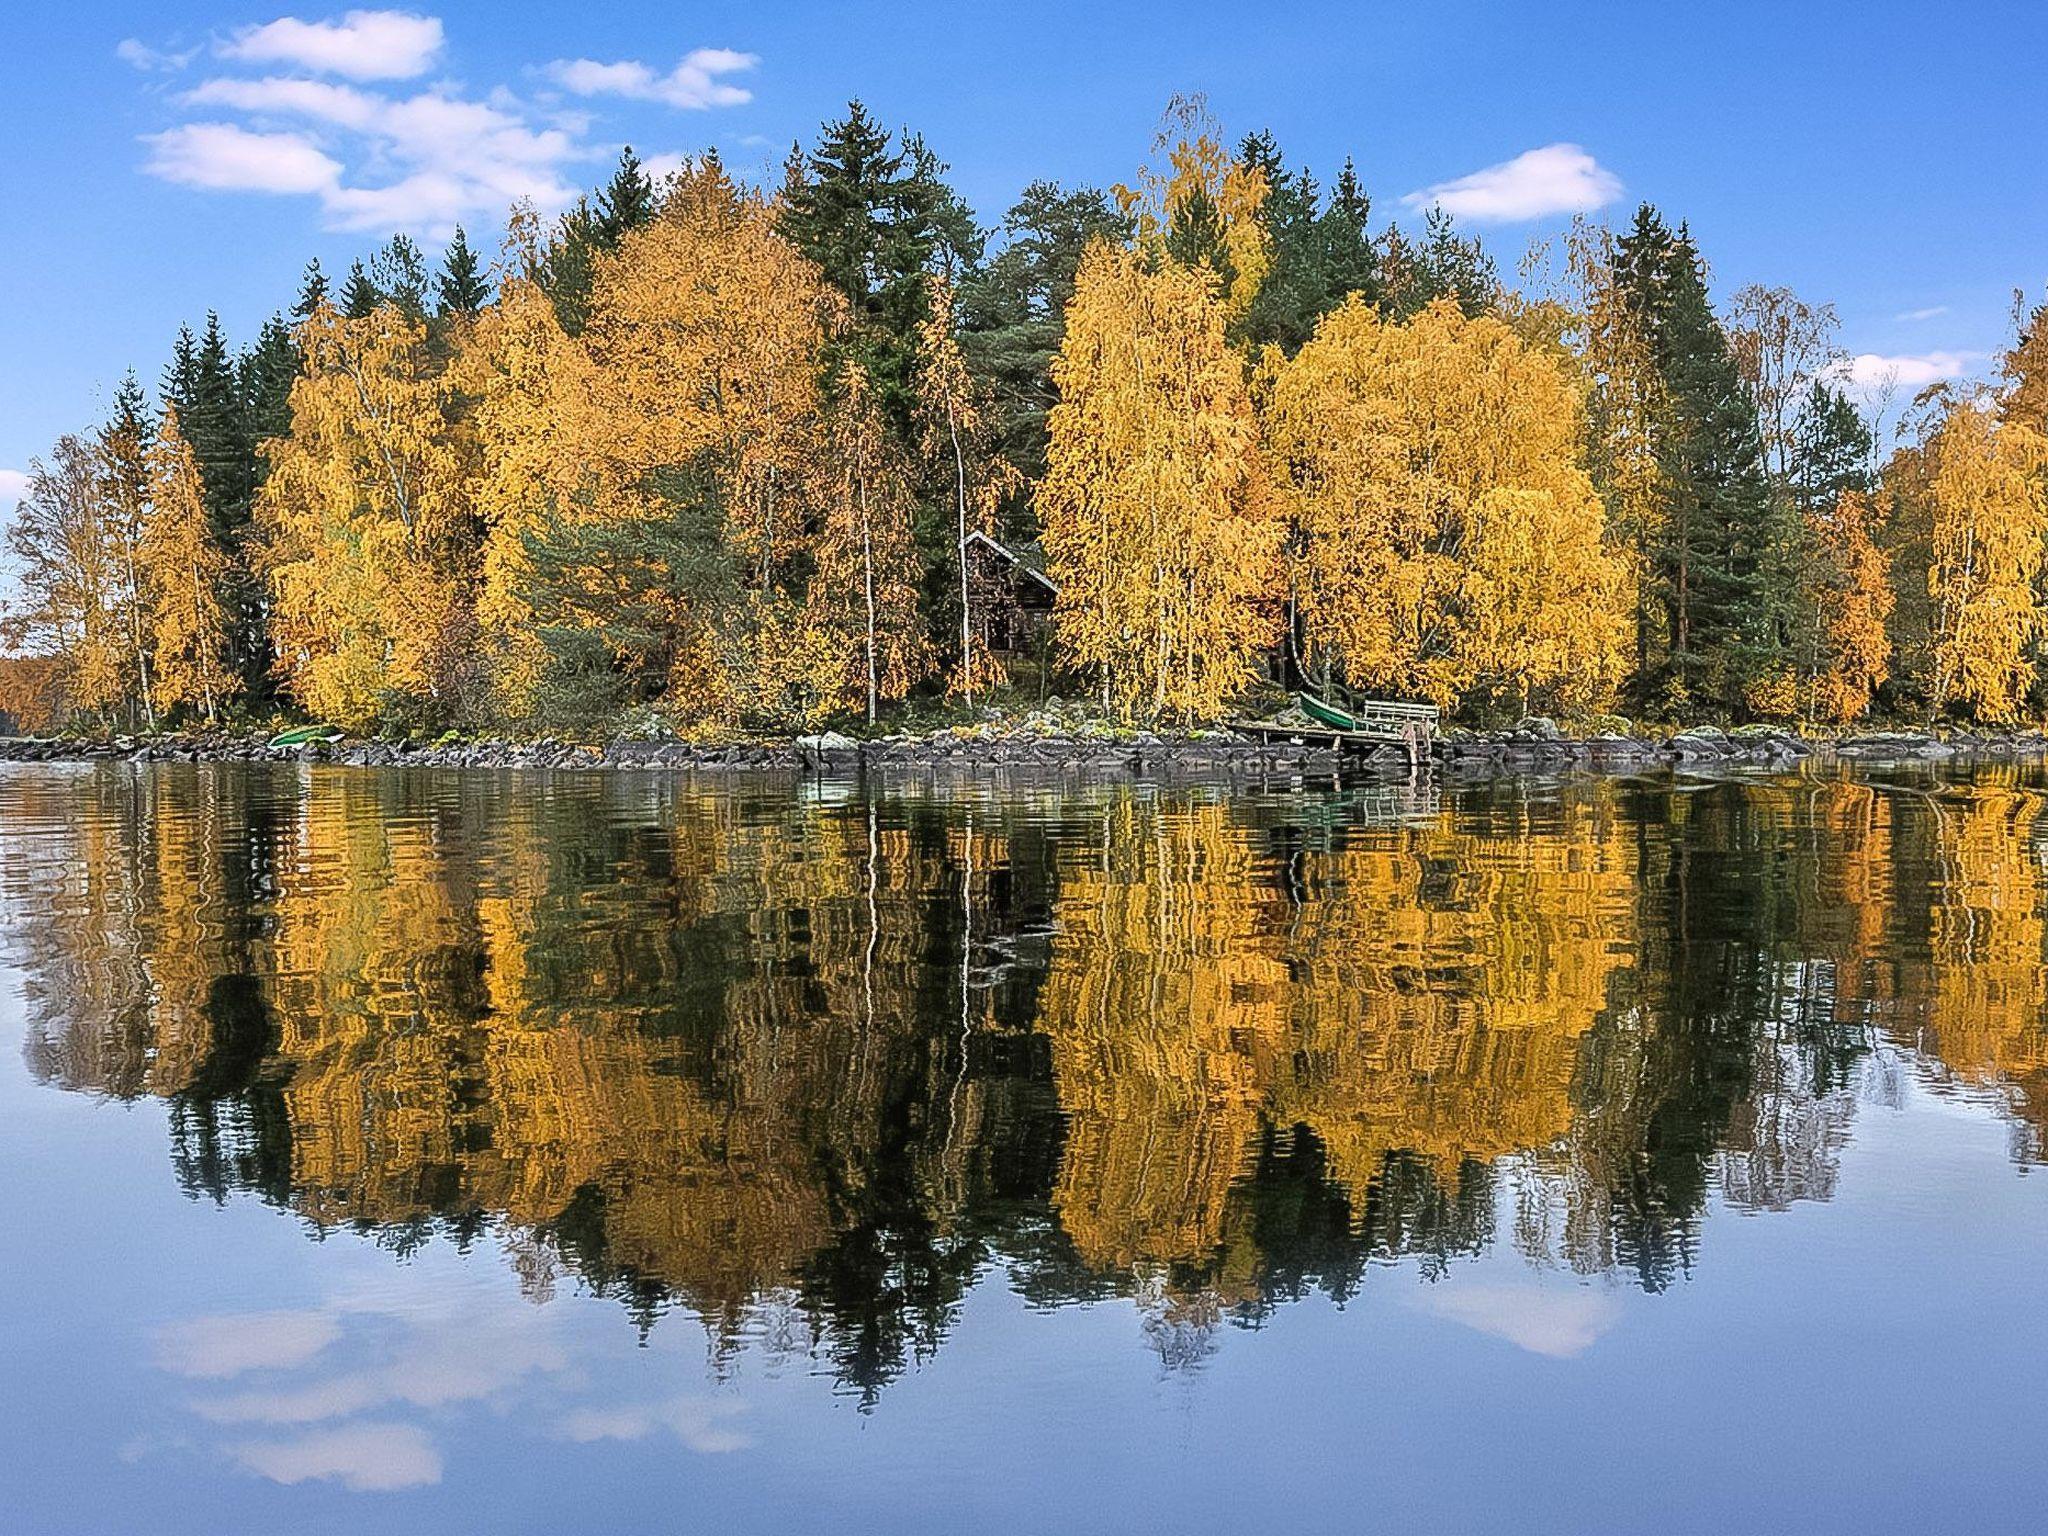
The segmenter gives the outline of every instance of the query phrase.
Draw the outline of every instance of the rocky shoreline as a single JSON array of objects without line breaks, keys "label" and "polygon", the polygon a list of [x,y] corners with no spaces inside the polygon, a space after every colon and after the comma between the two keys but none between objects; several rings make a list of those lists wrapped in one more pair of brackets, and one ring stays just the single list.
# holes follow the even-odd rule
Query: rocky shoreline
[{"label": "rocky shoreline", "polygon": [[[1315,742],[1260,741],[1218,732],[1169,735],[1083,731],[1061,734],[1018,733],[987,727],[862,741],[831,733],[781,742],[706,745],[655,741],[619,741],[600,747],[547,740],[342,741],[273,747],[265,739],[221,733],[114,739],[0,738],[0,762],[321,762],[347,766],[582,771],[790,771],[841,775],[869,771],[1050,772],[1147,778],[1294,775],[1406,778],[1411,770],[1398,753],[1364,761]],[[1783,770],[1809,759],[1889,763],[2048,757],[2048,734],[1874,731],[1828,740],[1809,739],[1780,729],[1699,727],[1666,736],[1569,734],[1547,721],[1527,721],[1506,731],[1445,731],[1433,745],[1433,766],[1454,778],[1574,771]]]}]

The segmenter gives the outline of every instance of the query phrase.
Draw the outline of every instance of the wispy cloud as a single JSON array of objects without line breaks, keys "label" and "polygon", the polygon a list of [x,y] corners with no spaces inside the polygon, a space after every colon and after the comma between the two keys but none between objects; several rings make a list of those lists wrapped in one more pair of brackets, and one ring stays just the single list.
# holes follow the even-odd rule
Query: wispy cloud
[{"label": "wispy cloud", "polygon": [[243,1443],[229,1448],[231,1456],[246,1469],[285,1486],[318,1480],[335,1481],[354,1492],[388,1492],[440,1483],[444,1471],[441,1454],[425,1431],[414,1425],[370,1423],[317,1431],[294,1439]]},{"label": "wispy cloud", "polygon": [[1423,1309],[1533,1353],[1559,1359],[1576,1357],[1592,1346],[1620,1318],[1619,1308],[1611,1298],[1585,1289],[1562,1290],[1520,1285],[1478,1285],[1446,1283],[1431,1287],[1422,1300]]},{"label": "wispy cloud", "polygon": [[1577,144],[1557,143],[1524,152],[1510,160],[1403,196],[1403,204],[1416,210],[1440,208],[1456,218],[1495,223],[1519,222],[1564,213],[1589,212],[1614,201],[1622,191],[1622,182]]},{"label": "wispy cloud", "polygon": [[661,102],[674,108],[692,110],[743,105],[751,101],[753,93],[720,77],[752,70],[759,62],[756,55],[723,48],[694,49],[665,75],[640,60],[603,63],[589,59],[559,60],[549,66],[548,73],[562,88],[580,97],[609,96]]},{"label": "wispy cloud", "polygon": [[184,68],[196,54],[196,49],[176,50],[151,46],[135,38],[125,38],[116,45],[115,54],[120,60],[141,71],[155,73],[170,73]]},{"label": "wispy cloud", "polygon": [[578,1444],[605,1440],[638,1441],[664,1429],[687,1447],[701,1454],[721,1454],[746,1449],[753,1444],[752,1438],[724,1422],[745,1411],[741,1403],[683,1397],[647,1407],[597,1407],[580,1409],[567,1416],[557,1428],[562,1437]]},{"label": "wispy cloud", "polygon": [[1867,397],[1894,391],[1906,396],[1935,383],[1962,377],[1970,372],[1977,355],[1960,351],[1933,351],[1920,354],[1886,355],[1865,352],[1838,363],[1829,371],[1847,389]]},{"label": "wispy cloud", "polygon": [[11,515],[16,505],[26,493],[28,481],[27,471],[0,467],[0,518]]},{"label": "wispy cloud", "polygon": [[156,1361],[163,1369],[191,1378],[224,1379],[249,1371],[297,1367],[315,1358],[340,1336],[339,1322],[326,1311],[276,1311],[193,1318],[165,1327],[156,1338]]},{"label": "wispy cloud", "polygon": [[284,64],[359,80],[390,80],[415,78],[431,68],[446,42],[440,18],[392,10],[352,10],[338,22],[282,18],[238,31],[218,49],[222,57],[261,64]]},{"label": "wispy cloud", "polygon": [[1944,304],[1929,307],[1909,310],[1895,316],[1895,321],[1903,323],[1917,323],[1940,317],[1949,313],[1949,307]]},{"label": "wispy cloud", "polygon": [[[170,99],[203,118],[144,136],[147,174],[204,191],[308,196],[316,200],[328,228],[375,233],[403,230],[430,238],[446,237],[459,221],[496,217],[517,199],[551,211],[572,201],[582,177],[569,168],[603,158],[590,114],[551,97],[537,103],[502,87],[473,95],[444,82],[417,88],[369,83],[407,78],[427,69],[446,44],[439,19],[395,11],[351,11],[339,22],[285,19],[238,33],[218,51],[229,58],[295,66],[294,72],[219,75]],[[736,105],[750,94],[716,78],[755,65],[754,55],[703,48],[663,76],[639,64],[556,63],[548,68],[567,88],[584,95],[641,98],[697,107]]]}]

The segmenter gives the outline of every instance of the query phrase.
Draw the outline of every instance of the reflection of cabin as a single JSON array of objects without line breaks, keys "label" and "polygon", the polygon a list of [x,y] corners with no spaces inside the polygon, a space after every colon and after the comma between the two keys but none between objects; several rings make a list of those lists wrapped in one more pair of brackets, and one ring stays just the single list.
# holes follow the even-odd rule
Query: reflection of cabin
[{"label": "reflection of cabin", "polygon": [[974,620],[985,648],[1021,681],[1027,669],[1042,678],[1049,656],[1052,613],[1058,586],[1045,574],[1043,553],[1035,542],[1006,544],[978,531],[967,538],[969,588]]}]

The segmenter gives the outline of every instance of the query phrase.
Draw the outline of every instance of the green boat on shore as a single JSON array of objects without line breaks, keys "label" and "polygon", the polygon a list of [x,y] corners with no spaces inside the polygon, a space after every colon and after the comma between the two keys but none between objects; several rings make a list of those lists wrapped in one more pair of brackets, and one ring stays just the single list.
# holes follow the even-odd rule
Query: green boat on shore
[{"label": "green boat on shore", "polygon": [[309,725],[281,731],[269,739],[268,745],[273,748],[302,745],[313,742],[328,742],[340,740],[343,734],[339,729],[328,725]]}]

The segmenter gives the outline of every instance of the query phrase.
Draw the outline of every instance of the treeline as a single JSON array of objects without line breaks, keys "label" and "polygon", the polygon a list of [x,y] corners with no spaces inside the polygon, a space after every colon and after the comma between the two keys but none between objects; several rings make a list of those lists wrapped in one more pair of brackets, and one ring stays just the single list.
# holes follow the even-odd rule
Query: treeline
[{"label": "treeline", "polygon": [[656,184],[628,150],[609,184],[553,221],[515,207],[502,255],[488,268],[459,230],[435,271],[404,235],[333,285],[315,262],[294,305],[236,354],[215,322],[181,337],[154,403],[131,376],[106,423],[39,460],[8,538],[23,595],[1,634],[0,711],[128,728],[294,709],[356,729],[791,730],[942,694],[977,702],[1006,683],[990,609],[1004,598],[970,570],[971,535],[1043,544],[1059,669],[1126,720],[1211,719],[1261,679],[1427,699],[1483,717],[1531,711],[1847,721],[1872,710],[2006,721],[2043,708],[2044,538],[2048,538],[2048,312],[2021,310],[1997,386],[1920,395],[1888,458],[1856,403],[1834,385],[1834,314],[1780,289],[1745,288],[1717,315],[1694,237],[1646,206],[1622,234],[1582,224],[1546,264],[1556,278],[1520,292],[1440,213],[1416,233],[1370,230],[1370,200],[1348,163],[1327,189],[1261,134],[1231,150],[1197,103],[1176,103],[1148,167],[1109,191],[1033,183],[994,232],[981,230],[921,137],[884,131],[857,102],[767,192],[739,185],[710,153]]}]

